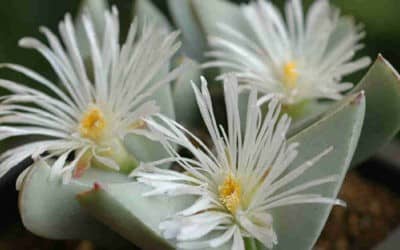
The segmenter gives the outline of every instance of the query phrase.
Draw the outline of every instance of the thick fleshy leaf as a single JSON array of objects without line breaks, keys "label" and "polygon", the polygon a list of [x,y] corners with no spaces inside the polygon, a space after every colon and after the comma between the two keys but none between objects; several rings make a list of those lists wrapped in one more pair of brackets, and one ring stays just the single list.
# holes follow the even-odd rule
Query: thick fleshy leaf
[{"label": "thick fleshy leaf", "polygon": [[174,22],[178,29],[181,31],[183,44],[183,51],[185,55],[195,60],[200,62],[204,60],[204,52],[206,48],[206,39],[203,31],[199,23],[199,18],[195,13],[193,4],[191,0],[167,0],[168,6]]},{"label": "thick fleshy leaf", "polygon": [[[160,108],[161,113],[170,118],[173,119],[175,118],[174,102],[172,92],[172,86],[171,82],[170,84],[166,84],[159,89],[154,95],[153,98],[157,103],[157,104]],[[162,79],[162,76],[160,76],[160,77],[156,79]],[[165,74],[162,74],[160,75],[164,75]]]},{"label": "thick fleshy leaf", "polygon": [[108,246],[112,246],[119,250],[128,244],[116,234],[103,225],[93,219],[82,210],[75,198],[76,194],[88,189],[93,184],[94,180],[112,183],[127,182],[127,177],[120,174],[93,169],[88,170],[84,176],[78,181],[74,180],[68,184],[62,184],[61,176],[50,179],[51,168],[43,161],[37,161],[31,168],[24,179],[19,196],[19,207],[20,213],[24,226],[29,230],[35,234],[46,238],[55,239],[84,239],[91,240],[101,245]]},{"label": "thick fleshy leaf", "polygon": [[[142,135],[130,134],[125,137],[124,142],[127,149],[132,155],[135,155],[135,158],[140,162],[149,162],[159,160],[168,157],[168,154],[161,144],[155,141],[151,140],[146,137]],[[169,167],[169,163],[163,166],[165,167]]]},{"label": "thick fleshy leaf", "polygon": [[240,6],[225,0],[191,0],[195,12],[195,16],[198,18],[199,24],[206,36],[218,35],[221,32],[218,28],[218,24],[225,24],[233,27],[237,30],[243,33],[248,36],[254,36],[244,16],[241,11]]},{"label": "thick fleshy leaf", "polygon": [[185,63],[187,66],[183,74],[178,77],[173,86],[173,93],[175,109],[176,116],[176,120],[180,123],[188,127],[194,127],[200,116],[191,82],[197,83],[200,81],[201,71],[200,65],[188,58],[183,58],[181,63]]},{"label": "thick fleshy leaf", "polygon": [[82,193],[76,197],[81,205],[88,210],[91,214],[130,241],[136,245],[143,249],[175,249],[174,243],[166,240],[162,237],[158,226],[160,222],[177,211],[182,210],[192,202],[192,198],[177,198],[173,199],[164,196],[147,198],[141,195],[151,189],[148,186],[134,182],[128,183],[110,185],[103,187],[99,183],[90,191]]},{"label": "thick fleshy leaf", "polygon": [[328,113],[333,111],[335,106],[333,101],[327,101],[325,102],[313,102],[309,103],[305,109],[303,114],[297,117],[293,118],[290,130],[289,131],[289,135],[293,135],[297,133],[307,127],[316,122],[324,113]]},{"label": "thick fleshy leaf", "polygon": [[[78,196],[79,201],[92,214],[131,241],[142,247],[167,247],[165,241],[161,238],[158,226],[159,222],[186,207],[188,203],[192,202],[192,198],[145,197],[141,195],[150,188],[137,183],[109,185],[103,188],[96,188],[89,192],[84,193]],[[328,148],[333,147],[333,151],[325,157],[311,170],[307,172],[292,185],[304,180],[308,180],[334,174],[339,176],[339,182],[321,187],[315,192],[331,197],[336,197],[348,168],[357,144],[364,118],[365,100],[362,92],[348,97],[335,106],[335,110],[326,115],[321,117],[313,124],[292,137],[290,141],[300,142],[299,155],[290,168],[292,169]],[[279,238],[279,244],[275,249],[294,249],[301,250],[310,249],[321,232],[331,208],[327,205],[300,205],[271,210],[274,217],[274,226]],[[132,233],[132,228],[139,230]]]},{"label": "thick fleshy leaf", "polygon": [[[306,180],[310,180],[329,175],[338,175],[340,181],[319,187],[314,191],[329,197],[336,197],[338,193],[355,151],[362,127],[365,109],[365,99],[362,92],[348,97],[335,106],[334,110],[325,115],[316,122],[290,138],[290,141],[300,143],[299,150],[299,154],[289,169],[301,164],[325,149],[333,145],[333,151],[323,158],[310,170],[289,186],[285,188],[289,188]],[[321,205],[307,204],[305,205],[291,206],[277,209],[271,211],[274,218],[274,226],[278,236],[278,245],[273,249],[294,249],[301,250],[311,249],[321,232],[332,207],[328,205]]]},{"label": "thick fleshy leaf", "polygon": [[[352,166],[355,166],[374,154],[383,146],[391,140],[400,130],[400,76],[393,66],[380,54],[375,62],[364,77],[351,93],[355,93],[364,90],[366,97],[366,112],[365,119],[359,143],[352,162]],[[313,113],[294,125],[291,130],[291,133],[295,133],[300,130],[306,127],[317,119],[320,113],[324,111],[328,113],[333,111],[333,106],[328,103],[325,103],[326,107],[318,104],[317,108],[323,107],[320,111]]]},{"label": "thick fleshy leaf", "polygon": [[363,128],[358,147],[353,160],[352,165],[355,165],[366,159],[372,155],[382,146],[390,141],[400,130],[400,76],[396,70],[393,67],[383,56],[379,55],[376,61],[354,91],[364,90],[366,95],[366,114]]}]

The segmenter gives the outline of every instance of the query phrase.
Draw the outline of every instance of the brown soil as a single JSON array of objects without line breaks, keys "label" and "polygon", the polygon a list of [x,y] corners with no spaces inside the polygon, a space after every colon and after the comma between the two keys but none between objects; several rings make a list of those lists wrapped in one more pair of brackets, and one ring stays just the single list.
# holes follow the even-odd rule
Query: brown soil
[{"label": "brown soil", "polygon": [[[315,247],[315,250],[363,250],[370,249],[385,238],[396,226],[400,225],[400,197],[381,185],[372,182],[363,178],[353,171],[349,173],[344,183],[340,196],[348,204],[347,208],[338,207],[334,208],[326,226],[318,242]],[[47,240],[34,236],[28,232],[20,225],[14,225],[7,233],[0,236],[0,250],[100,250],[91,243],[87,241],[76,242],[68,241],[53,241]]]},{"label": "brown soil", "polygon": [[318,242],[315,247],[316,250],[362,250],[370,249],[375,246],[387,236],[396,226],[400,225],[400,197],[391,192],[383,186],[360,177],[356,172],[350,172],[347,176],[340,194],[340,198],[347,202],[347,208],[337,207],[333,209],[323,232]]}]

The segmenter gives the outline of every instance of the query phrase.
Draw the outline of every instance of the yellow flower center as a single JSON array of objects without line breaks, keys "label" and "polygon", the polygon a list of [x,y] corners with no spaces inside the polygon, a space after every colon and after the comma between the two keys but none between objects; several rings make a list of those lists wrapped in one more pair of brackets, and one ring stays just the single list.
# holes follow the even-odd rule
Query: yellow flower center
[{"label": "yellow flower center", "polygon": [[241,200],[241,186],[239,182],[231,175],[233,174],[229,174],[225,179],[223,183],[219,187],[219,198],[220,200],[224,205],[231,213],[235,213],[240,204]]},{"label": "yellow flower center", "polygon": [[103,113],[99,108],[95,107],[91,107],[84,115],[80,122],[80,126],[79,128],[81,136],[87,138],[94,140],[98,140],[99,139],[103,136],[105,127],[106,127],[106,121]]},{"label": "yellow flower center", "polygon": [[296,87],[298,78],[297,66],[295,62],[291,61],[290,61],[284,65],[283,70],[283,81],[285,85],[288,89],[292,89]]}]

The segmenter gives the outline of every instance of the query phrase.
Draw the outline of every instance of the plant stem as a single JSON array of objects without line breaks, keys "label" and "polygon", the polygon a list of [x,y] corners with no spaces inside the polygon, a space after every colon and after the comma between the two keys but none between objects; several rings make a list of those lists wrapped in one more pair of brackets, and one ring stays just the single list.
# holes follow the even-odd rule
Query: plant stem
[{"label": "plant stem", "polygon": [[252,238],[244,238],[245,245],[245,249],[248,250],[256,250],[258,249],[256,244],[256,240]]}]

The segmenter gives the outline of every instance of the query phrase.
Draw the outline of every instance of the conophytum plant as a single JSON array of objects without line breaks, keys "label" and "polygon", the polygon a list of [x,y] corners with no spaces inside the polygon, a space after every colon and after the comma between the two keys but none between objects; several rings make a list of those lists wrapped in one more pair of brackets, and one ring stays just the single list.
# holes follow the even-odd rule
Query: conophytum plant
[{"label": "conophytum plant", "polygon": [[[345,201],[338,200],[337,195],[349,167],[367,158],[397,133],[400,126],[400,94],[399,75],[380,54],[356,88],[341,81],[342,77],[369,64],[369,58],[353,59],[353,53],[360,48],[361,31],[350,18],[342,17],[326,0],[316,1],[305,17],[299,0],[287,1],[286,18],[267,0],[240,6],[221,0],[167,0],[174,24],[170,23],[149,0],[136,0],[134,7],[134,16],[126,40],[120,42],[119,16],[116,7],[110,8],[105,1],[86,0],[74,24],[68,13],[59,26],[60,39],[46,28],[40,28],[48,41],[48,46],[33,38],[20,39],[20,46],[36,49],[49,61],[59,80],[55,83],[23,66],[11,64],[1,65],[30,77],[49,91],[44,92],[2,78],[0,85],[12,93],[2,98],[0,138],[40,135],[41,139],[10,149],[1,155],[0,174],[4,174],[24,158],[33,158],[33,163],[20,176],[17,182],[21,218],[27,229],[40,236],[53,239],[89,239],[109,249],[130,249],[134,246],[145,249],[309,249],[315,244],[333,205],[345,205]],[[212,101],[209,89],[214,79],[203,69],[216,66],[222,87],[227,121],[224,127],[214,111],[218,104]],[[209,140],[197,137],[190,130],[199,120],[205,124]],[[182,148],[191,153],[190,159],[180,153]],[[331,31],[319,36],[322,28]],[[321,97],[333,100],[321,102]]]}]

